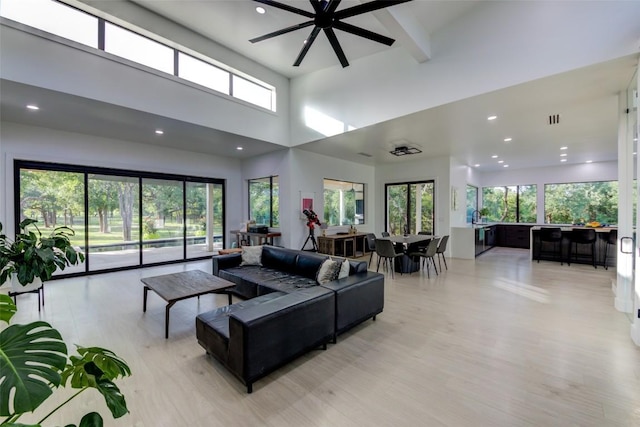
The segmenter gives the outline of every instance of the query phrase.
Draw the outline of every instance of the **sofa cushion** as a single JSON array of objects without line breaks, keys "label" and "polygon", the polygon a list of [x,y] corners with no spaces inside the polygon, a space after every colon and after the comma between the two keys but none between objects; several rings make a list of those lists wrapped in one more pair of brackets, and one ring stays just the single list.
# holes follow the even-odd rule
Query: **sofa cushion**
[{"label": "sofa cushion", "polygon": [[289,272],[293,270],[298,252],[293,250],[282,248],[273,247],[266,244],[263,248],[261,261],[263,266],[271,269]]},{"label": "sofa cushion", "polygon": [[308,253],[300,252],[296,260],[294,269],[291,271],[294,273],[307,278],[315,280],[317,276],[318,271],[325,260],[329,259],[329,257],[324,255],[320,255],[313,253]]},{"label": "sofa cushion", "polygon": [[243,246],[241,255],[242,259],[241,266],[248,266],[246,265],[258,266],[262,265],[261,260],[263,246]]},{"label": "sofa cushion", "polygon": [[258,295],[260,295],[275,291],[290,293],[298,291],[301,289],[319,286],[315,279],[310,279],[300,276],[292,274],[275,279],[261,282],[258,286]]}]

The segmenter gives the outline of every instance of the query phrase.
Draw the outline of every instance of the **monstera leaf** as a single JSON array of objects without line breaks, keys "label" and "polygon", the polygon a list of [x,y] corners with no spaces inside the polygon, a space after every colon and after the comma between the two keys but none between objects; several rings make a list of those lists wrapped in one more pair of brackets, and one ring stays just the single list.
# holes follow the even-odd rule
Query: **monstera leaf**
[{"label": "monstera leaf", "polygon": [[11,298],[6,294],[0,294],[0,321],[8,323],[16,312],[17,312],[17,308]]},{"label": "monstera leaf", "polygon": [[12,325],[0,332],[0,416],[11,416],[17,413],[31,412],[52,394],[52,387],[60,386],[61,378],[60,372],[64,369],[67,362],[67,348],[59,332],[51,327],[47,322],[37,321],[23,325]]},{"label": "monstera leaf", "polygon": [[62,374],[62,383],[66,384],[69,378],[71,387],[78,389],[89,388],[94,388],[102,394],[108,407],[114,418],[118,418],[128,413],[125,398],[112,380],[131,375],[131,371],[126,362],[110,350],[98,347],[85,347],[77,346],[78,354],[82,357],[70,356],[70,362]]}]

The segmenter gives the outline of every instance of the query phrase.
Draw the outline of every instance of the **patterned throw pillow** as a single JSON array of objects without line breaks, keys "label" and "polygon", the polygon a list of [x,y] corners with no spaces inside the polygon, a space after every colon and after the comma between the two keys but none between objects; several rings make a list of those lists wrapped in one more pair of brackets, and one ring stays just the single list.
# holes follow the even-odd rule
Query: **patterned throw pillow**
[{"label": "patterned throw pillow", "polygon": [[241,266],[249,265],[253,265],[262,266],[261,262],[262,246],[260,245],[258,246],[242,246],[242,257]]},{"label": "patterned throw pillow", "polygon": [[334,261],[330,259],[326,259],[323,263],[318,271],[317,275],[316,280],[319,284],[324,284],[331,281],[336,280],[340,271],[342,264],[338,261]]}]

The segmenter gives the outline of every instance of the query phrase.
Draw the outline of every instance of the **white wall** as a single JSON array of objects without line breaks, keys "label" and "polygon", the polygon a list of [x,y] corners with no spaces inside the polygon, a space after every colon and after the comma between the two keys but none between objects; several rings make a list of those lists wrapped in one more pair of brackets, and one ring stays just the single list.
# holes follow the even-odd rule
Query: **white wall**
[{"label": "white wall", "polygon": [[13,196],[14,192],[13,171],[13,159],[29,160],[154,172],[226,179],[226,219],[227,227],[232,226],[241,215],[240,211],[242,192],[241,164],[238,160],[130,142],[28,126],[3,121],[0,125],[0,138],[2,142],[0,154],[0,164],[2,168],[2,193],[3,197],[0,201],[0,221],[6,226],[5,234],[13,235],[15,228],[13,215],[14,209]]},{"label": "white wall", "polygon": [[272,72],[266,72],[264,68],[254,67],[245,71],[251,74],[263,75],[265,81],[276,86],[278,104],[276,113],[252,105],[181,80],[171,75],[159,72],[103,52],[51,36],[46,38],[34,34],[39,31],[25,31],[3,24],[0,28],[0,69],[2,78],[8,80],[97,100],[225,131],[286,146],[289,142],[288,80]]},{"label": "white wall", "polygon": [[450,157],[442,157],[416,161],[408,161],[401,164],[390,164],[377,166],[375,171],[376,185],[375,191],[376,213],[376,223],[374,231],[378,236],[385,228],[385,184],[416,181],[435,180],[435,234],[448,234],[450,227]]},{"label": "white wall", "polygon": [[[324,222],[324,215],[323,178],[362,183],[365,183],[365,224],[358,226],[358,231],[367,232],[375,232],[377,223],[377,211],[374,207],[374,202],[378,196],[377,191],[379,187],[375,177],[375,167],[351,162],[297,149],[288,150],[289,167],[289,188],[281,189],[281,196],[289,199],[291,205],[281,207],[281,224],[285,225],[282,229],[284,246],[300,249],[308,236],[308,229],[306,225],[306,219],[301,219],[300,193],[314,193],[314,210],[318,215],[321,221]],[[328,235],[335,233],[341,227],[333,227],[327,230]]]},{"label": "white wall", "polygon": [[[451,196],[450,207],[451,205],[450,220],[450,227],[461,227],[466,225],[466,189],[467,183],[471,183],[470,175],[474,172],[468,165],[464,164],[453,158],[450,158],[450,174]],[[455,195],[455,203],[453,198]]]},{"label": "white wall", "polygon": [[566,165],[554,167],[510,170],[491,173],[480,173],[480,185],[486,187],[495,186],[518,185],[537,185],[537,223],[544,224],[544,185],[548,184],[582,182],[599,181],[618,181],[618,170],[617,161],[611,162],[599,162],[587,164]]},{"label": "white wall", "polygon": [[476,95],[636,53],[638,49],[640,2],[593,2],[529,1],[523,2],[481,1],[465,15],[440,31],[430,35],[433,56],[430,61],[418,64],[400,47],[389,49],[379,54],[351,61],[350,67],[343,69],[337,66],[296,78],[291,81],[292,146],[318,139],[318,134],[304,126],[304,108],[308,106],[345,123],[359,128]]}]

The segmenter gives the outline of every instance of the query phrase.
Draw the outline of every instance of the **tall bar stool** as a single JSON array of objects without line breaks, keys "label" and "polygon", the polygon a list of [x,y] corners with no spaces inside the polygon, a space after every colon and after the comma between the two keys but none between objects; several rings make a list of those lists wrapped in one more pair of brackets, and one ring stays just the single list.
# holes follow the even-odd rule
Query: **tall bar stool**
[{"label": "tall bar stool", "polygon": [[597,268],[595,255],[596,233],[595,229],[582,228],[572,229],[570,235],[570,242],[568,258],[568,263],[570,266],[572,251],[576,250],[574,254],[577,260],[577,251],[578,245],[587,245],[590,249],[592,261],[592,265]]},{"label": "tall bar stool", "polygon": [[606,241],[604,257],[604,261],[603,261],[605,269],[608,269],[607,261],[609,253],[608,254],[609,248],[609,246],[613,245],[615,249],[617,244],[618,236],[617,228],[612,230],[610,230],[606,238]]},{"label": "tall bar stool", "polygon": [[543,250],[544,243],[553,243],[553,251],[548,252],[553,256],[554,260],[560,260],[563,266],[562,249],[562,232],[561,228],[557,227],[542,227],[539,231],[539,238],[538,253],[537,262],[539,263]]}]

